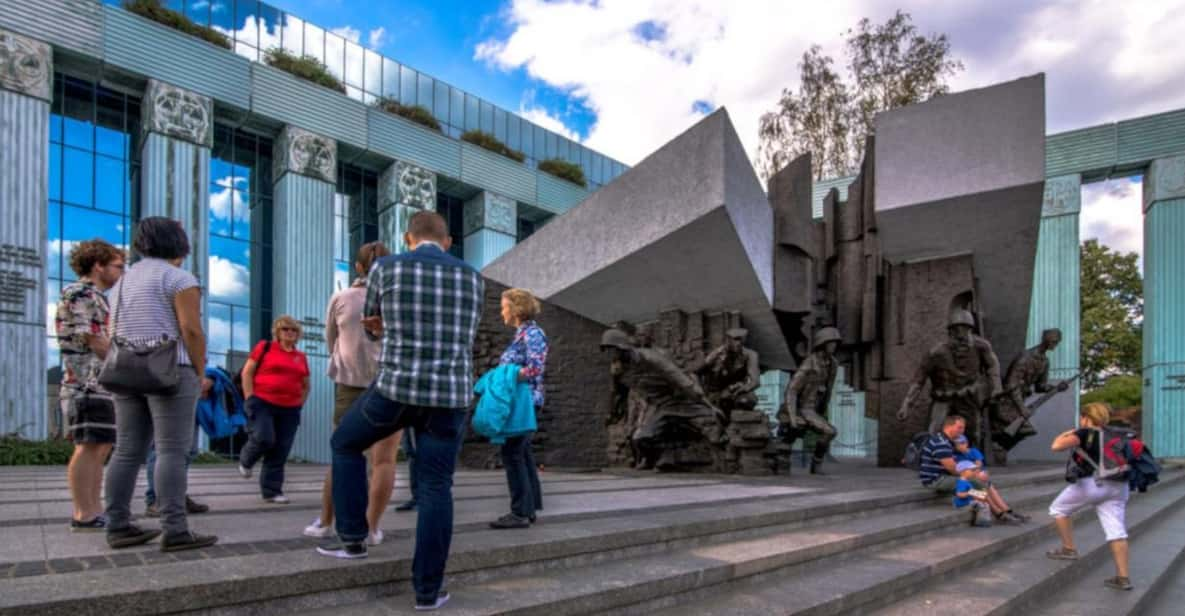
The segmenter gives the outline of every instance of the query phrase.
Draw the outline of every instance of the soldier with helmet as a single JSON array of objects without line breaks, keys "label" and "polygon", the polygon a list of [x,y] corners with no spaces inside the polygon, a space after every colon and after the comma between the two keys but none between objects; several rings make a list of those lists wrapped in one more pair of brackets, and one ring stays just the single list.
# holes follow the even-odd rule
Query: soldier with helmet
[{"label": "soldier with helmet", "polygon": [[835,327],[825,327],[815,332],[811,353],[801,364],[784,392],[783,403],[777,415],[780,432],[788,445],[808,432],[815,432],[818,436],[810,468],[811,474],[822,474],[821,465],[837,432],[836,428],[825,418],[837,372],[837,363],[834,356],[842,337]]},{"label": "soldier with helmet", "polygon": [[921,362],[897,415],[898,421],[904,421],[927,381],[931,384],[931,398],[929,432],[934,433],[941,429],[943,421],[948,414],[958,414],[966,420],[967,432],[978,436],[982,434],[981,411],[985,403],[1002,392],[999,361],[988,341],[972,333],[976,321],[968,310],[959,309],[952,312],[948,325],[948,339],[932,348]]},{"label": "soldier with helmet", "polygon": [[758,401],[754,391],[760,386],[760,371],[757,352],[743,346],[748,333],[744,328],[733,328],[726,331],[726,340],[723,344],[708,354],[703,363],[695,372],[700,376],[709,401],[727,414],[734,410],[754,410]]},{"label": "soldier with helmet", "polygon": [[1014,434],[1008,434],[1006,430],[1013,422],[1029,416],[1032,412],[1025,406],[1025,399],[1034,394],[1041,394],[1068,389],[1070,381],[1063,381],[1052,384],[1048,380],[1050,364],[1047,354],[1058,348],[1063,335],[1059,328],[1043,330],[1040,344],[1025,351],[1010,363],[1004,382],[1006,394],[993,409],[991,431],[992,440],[1006,453],[1022,440],[1036,434],[1035,428],[1025,420]]}]

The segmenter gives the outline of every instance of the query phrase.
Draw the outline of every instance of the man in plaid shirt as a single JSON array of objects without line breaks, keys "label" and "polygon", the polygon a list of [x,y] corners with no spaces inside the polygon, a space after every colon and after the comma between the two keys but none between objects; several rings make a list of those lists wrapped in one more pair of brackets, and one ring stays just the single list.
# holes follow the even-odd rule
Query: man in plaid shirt
[{"label": "man in plaid shirt", "polygon": [[365,515],[368,503],[365,450],[399,430],[412,427],[417,437],[417,493],[418,515],[413,573],[417,609],[435,609],[449,599],[441,584],[452,536],[453,516],[452,483],[463,424],[473,393],[472,347],[484,300],[484,284],[479,272],[447,252],[452,242],[444,219],[436,212],[422,211],[411,216],[404,239],[410,252],[380,258],[369,272],[363,322],[369,335],[382,340],[377,379],[349,410],[332,436],[333,464],[333,494],[338,539],[318,548],[321,554],[343,558],[363,558],[367,553],[364,542],[370,532]]}]

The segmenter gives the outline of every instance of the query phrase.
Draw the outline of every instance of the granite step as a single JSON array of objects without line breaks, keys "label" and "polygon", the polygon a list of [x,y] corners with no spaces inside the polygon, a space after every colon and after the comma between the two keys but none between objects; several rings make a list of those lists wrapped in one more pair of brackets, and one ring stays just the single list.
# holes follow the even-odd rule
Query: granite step
[{"label": "granite step", "polygon": [[[929,498],[922,506],[866,507],[853,516],[812,519],[809,523],[772,526],[748,535],[718,536],[716,541],[688,546],[675,546],[657,553],[611,560],[573,568],[549,568],[520,575],[502,575],[475,583],[464,576],[450,575],[450,583],[454,589],[448,611],[457,614],[580,614],[620,610],[643,614],[706,590],[710,594],[730,592],[729,583],[752,576],[798,567],[916,538],[967,523],[966,513],[952,511],[948,501]],[[401,614],[413,612],[409,598],[405,595],[360,604],[310,612],[305,616],[380,614]],[[1014,489],[1013,496],[1017,505],[1048,501],[1060,485],[1048,482]],[[692,609],[699,614],[703,606],[693,603],[677,607],[680,613]],[[732,613],[733,606],[725,604],[720,613]]]},{"label": "granite step", "polygon": [[[699,485],[692,489],[718,491],[721,496],[711,503],[663,505],[664,493],[630,492],[630,503],[613,504],[600,512],[553,515],[551,504],[540,524],[523,533],[469,529],[455,536],[450,564],[450,580],[465,585],[517,576],[528,576],[609,562],[737,541],[762,541],[760,537],[810,523],[821,529],[840,523],[868,522],[870,513],[891,512],[909,518],[915,510],[935,509],[949,513],[929,492],[895,482],[893,488],[846,491],[805,490],[765,481],[764,496],[747,484]],[[157,561],[158,552],[144,552],[142,566],[110,567],[116,557],[102,557],[107,568],[77,570],[52,574],[0,579],[0,614],[144,614],[210,610],[225,614],[264,614],[357,603],[410,591],[412,540],[408,534],[393,537],[372,551],[368,560],[345,562],[317,556],[311,548],[274,540],[267,550],[230,553],[231,546],[186,554],[190,562]],[[1055,488],[1061,472],[1046,468],[1029,472],[1012,472],[1000,480],[1046,494]],[[831,549],[846,549],[866,539],[867,532],[833,541]],[[890,528],[877,528],[878,537],[886,538],[908,532]],[[140,558],[137,554],[122,553],[117,557]],[[600,493],[579,498],[599,500]]]},{"label": "granite step", "polygon": [[1142,616],[1179,616],[1185,608],[1185,563],[1179,560],[1173,567],[1166,571],[1158,581],[1158,588],[1146,605]]}]

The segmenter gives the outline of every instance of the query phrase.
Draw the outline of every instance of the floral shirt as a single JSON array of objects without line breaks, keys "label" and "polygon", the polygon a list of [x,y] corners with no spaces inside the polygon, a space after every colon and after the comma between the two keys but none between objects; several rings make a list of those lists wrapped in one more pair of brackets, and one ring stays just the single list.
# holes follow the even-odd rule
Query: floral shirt
[{"label": "floral shirt", "polygon": [[85,390],[102,395],[107,395],[96,382],[102,362],[86,343],[86,335],[95,335],[104,333],[108,327],[109,309],[106,297],[91,281],[83,279],[63,287],[55,318],[55,329],[64,367],[60,390],[60,399],[72,399]]},{"label": "floral shirt", "polygon": [[518,327],[511,343],[501,356],[498,365],[513,364],[521,366],[525,372],[526,381],[531,390],[534,405],[537,409],[542,408],[544,401],[544,393],[543,378],[548,351],[548,344],[545,332],[531,319],[525,322]]}]

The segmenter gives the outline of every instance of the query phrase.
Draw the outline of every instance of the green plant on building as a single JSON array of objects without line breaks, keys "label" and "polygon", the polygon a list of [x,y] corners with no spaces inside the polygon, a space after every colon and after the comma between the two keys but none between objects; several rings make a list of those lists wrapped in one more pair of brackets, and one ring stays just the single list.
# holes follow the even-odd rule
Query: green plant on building
[{"label": "green plant on building", "polygon": [[179,31],[202,39],[217,46],[227,49],[232,49],[232,44],[229,38],[220,32],[211,28],[197,24],[181,13],[163,6],[159,0],[124,0],[123,7],[128,11]]},{"label": "green plant on building", "polygon": [[397,115],[438,132],[442,129],[440,123],[426,107],[419,105],[405,105],[390,97],[381,97],[373,103],[375,107],[392,114]]},{"label": "green plant on building", "polygon": [[525,156],[522,152],[510,148],[500,141],[495,136],[485,132],[477,130],[471,130],[465,132],[461,135],[461,139],[470,143],[520,162],[524,162]]},{"label": "green plant on building", "polygon": [[264,57],[265,63],[275,68],[282,70],[300,78],[339,92],[345,94],[346,90],[345,85],[330,72],[326,64],[312,56],[297,56],[281,48],[273,48],[266,51]]},{"label": "green plant on building", "polygon": [[552,158],[540,162],[538,166],[539,170],[568,181],[583,187],[587,187],[587,182],[582,169],[579,165],[560,159]]},{"label": "green plant on building", "polygon": [[1135,375],[1116,375],[1107,378],[1102,386],[1087,392],[1081,398],[1081,404],[1093,402],[1106,402],[1114,409],[1139,408],[1142,404],[1142,392],[1143,380],[1141,376]]},{"label": "green plant on building", "polygon": [[0,436],[0,466],[53,465],[64,465],[68,463],[72,455],[74,447],[70,441],[57,439],[41,441],[26,440],[17,435]]}]

